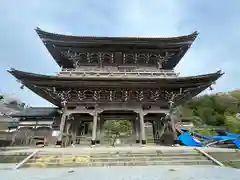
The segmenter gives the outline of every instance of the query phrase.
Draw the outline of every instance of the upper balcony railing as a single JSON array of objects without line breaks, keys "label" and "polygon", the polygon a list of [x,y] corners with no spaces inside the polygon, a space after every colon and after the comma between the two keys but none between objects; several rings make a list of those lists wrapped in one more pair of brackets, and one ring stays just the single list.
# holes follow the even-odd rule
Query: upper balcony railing
[{"label": "upper balcony railing", "polygon": [[57,73],[58,76],[79,76],[98,77],[158,77],[169,78],[178,77],[179,73],[177,73],[172,70],[162,70],[156,69],[155,71],[145,70],[133,70],[129,71],[129,69],[124,71],[114,71],[107,69],[91,69],[87,70],[79,69],[71,69],[63,68],[61,72]]}]

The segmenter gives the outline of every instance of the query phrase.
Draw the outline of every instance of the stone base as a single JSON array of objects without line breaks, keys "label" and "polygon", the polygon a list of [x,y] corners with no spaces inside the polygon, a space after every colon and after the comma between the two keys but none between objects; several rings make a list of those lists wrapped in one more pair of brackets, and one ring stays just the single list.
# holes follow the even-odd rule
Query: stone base
[{"label": "stone base", "polygon": [[174,140],[172,132],[164,132],[160,139],[160,141],[161,145],[170,146],[174,144],[175,138]]},{"label": "stone base", "polygon": [[91,140],[91,145],[95,145],[96,143],[96,141],[95,140]]},{"label": "stone base", "polygon": [[136,143],[139,144],[140,142],[140,140],[136,140]]},{"label": "stone base", "polygon": [[146,144],[146,140],[142,140],[142,144],[145,145]]},{"label": "stone base", "polygon": [[180,140],[174,140],[174,144],[180,144],[181,143]]},{"label": "stone base", "polygon": [[100,144],[100,140],[96,140],[96,144]]},{"label": "stone base", "polygon": [[61,141],[57,140],[56,143],[57,146],[61,146],[62,145],[62,141],[60,140]]}]

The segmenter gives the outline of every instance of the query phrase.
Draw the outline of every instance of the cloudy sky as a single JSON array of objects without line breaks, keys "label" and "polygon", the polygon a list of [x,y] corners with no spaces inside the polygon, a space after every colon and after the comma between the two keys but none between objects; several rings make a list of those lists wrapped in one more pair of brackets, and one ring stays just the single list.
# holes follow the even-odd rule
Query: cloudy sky
[{"label": "cloudy sky", "polygon": [[179,64],[176,69],[182,76],[195,75],[213,72],[220,69],[224,71],[225,75],[215,85],[214,92],[224,92],[240,88],[240,58],[239,54],[240,50],[240,0],[221,1],[217,0],[202,0],[200,1],[192,0],[105,0],[18,0],[0,0],[0,78],[1,82],[0,87],[0,92],[13,95],[33,106],[39,106],[52,105],[26,89],[20,91],[20,85],[6,70],[12,67],[20,70],[45,74],[55,74],[59,68],[44,46],[34,30],[37,26],[47,31],[72,35],[91,36],[129,36],[164,37],[184,35],[189,34],[196,30],[200,33],[198,37],[191,48]]}]

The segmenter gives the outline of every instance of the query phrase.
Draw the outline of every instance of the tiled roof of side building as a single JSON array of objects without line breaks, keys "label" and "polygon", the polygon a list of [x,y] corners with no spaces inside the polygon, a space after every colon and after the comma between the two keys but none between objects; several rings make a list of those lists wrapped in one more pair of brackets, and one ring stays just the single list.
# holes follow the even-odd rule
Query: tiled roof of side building
[{"label": "tiled roof of side building", "polygon": [[25,105],[26,104],[17,99],[9,95],[1,94],[0,95],[0,112],[2,115],[6,115],[7,116],[13,113],[22,111],[23,110],[24,110]]},{"label": "tiled roof of side building", "polygon": [[28,108],[24,109],[26,110],[10,115],[13,117],[51,117],[58,116],[59,114],[58,108],[50,107],[32,107]]}]

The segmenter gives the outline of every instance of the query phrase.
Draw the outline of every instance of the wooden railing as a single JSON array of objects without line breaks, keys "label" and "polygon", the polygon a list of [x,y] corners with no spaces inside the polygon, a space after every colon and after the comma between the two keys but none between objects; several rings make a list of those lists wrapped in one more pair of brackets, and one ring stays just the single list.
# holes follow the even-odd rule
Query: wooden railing
[{"label": "wooden railing", "polygon": [[120,71],[116,71],[98,70],[88,70],[70,69],[62,69],[62,71],[58,73],[57,74],[57,75],[62,76],[72,76],[76,75],[87,76],[104,76],[108,77],[129,76],[133,76],[137,77],[146,76],[157,76],[172,77],[176,77],[179,75],[172,70],[167,70],[149,71],[134,71],[128,72]]}]

